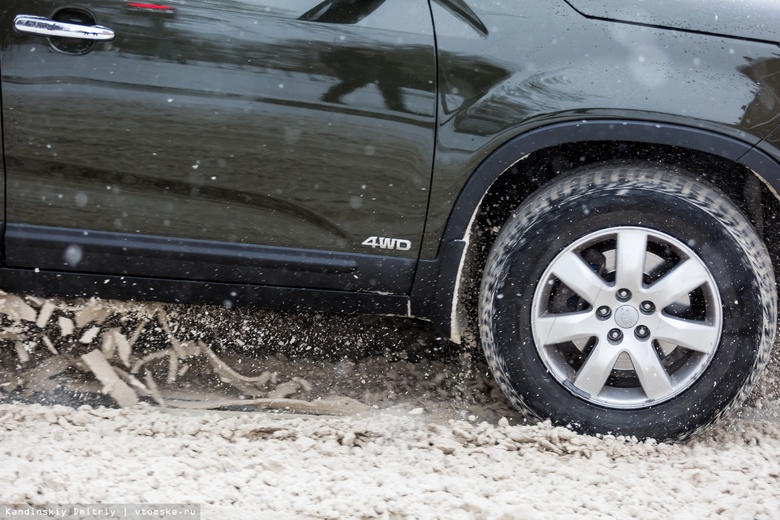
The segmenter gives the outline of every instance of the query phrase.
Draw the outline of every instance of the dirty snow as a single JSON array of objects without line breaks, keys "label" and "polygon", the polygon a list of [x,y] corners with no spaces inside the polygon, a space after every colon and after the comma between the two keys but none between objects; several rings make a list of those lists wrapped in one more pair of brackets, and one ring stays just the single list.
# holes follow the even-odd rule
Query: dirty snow
[{"label": "dirty snow", "polygon": [[[511,410],[493,384],[477,351],[448,344],[422,323],[399,319],[290,314],[258,311],[36,299],[0,294],[3,331],[0,340],[0,503],[27,504],[200,503],[203,518],[715,518],[780,518],[780,389],[776,351],[766,378],[751,401],[728,420],[685,443],[673,445],[623,438],[582,436],[547,424],[527,423]],[[124,382],[138,403],[121,409],[116,403],[130,394],[114,392],[117,382]]]}]

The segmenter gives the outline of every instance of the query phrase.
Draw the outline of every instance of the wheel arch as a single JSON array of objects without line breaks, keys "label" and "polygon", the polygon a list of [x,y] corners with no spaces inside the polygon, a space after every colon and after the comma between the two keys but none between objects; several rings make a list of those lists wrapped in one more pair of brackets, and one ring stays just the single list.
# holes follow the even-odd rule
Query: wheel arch
[{"label": "wheel arch", "polygon": [[622,143],[671,147],[705,153],[749,167],[766,184],[776,193],[780,193],[780,165],[766,154],[754,148],[754,144],[707,130],[674,124],[639,121],[606,120],[576,121],[550,125],[533,130],[513,138],[498,148],[482,161],[467,181],[457,198],[446,225],[441,244],[464,237],[469,225],[485,194],[489,192],[496,180],[517,164],[536,153],[565,145],[601,143]]},{"label": "wheel arch", "polygon": [[[780,163],[754,146],[758,143],[754,136],[751,142],[704,129],[674,124],[642,121],[606,120],[584,121],[580,120],[541,127],[513,138],[499,147],[481,162],[471,175],[456,199],[442,235],[437,260],[428,265],[423,262],[412,298],[412,307],[425,309],[421,314],[431,319],[456,342],[475,337],[475,295],[485,257],[501,225],[512,210],[534,191],[555,177],[581,165],[608,160],[630,160],[679,166],[689,169],[694,175],[708,177],[707,167],[722,173],[707,179],[735,200],[763,235],[763,205],[770,204],[780,213]],[[767,243],[775,266],[780,265],[780,231],[773,244]]]}]

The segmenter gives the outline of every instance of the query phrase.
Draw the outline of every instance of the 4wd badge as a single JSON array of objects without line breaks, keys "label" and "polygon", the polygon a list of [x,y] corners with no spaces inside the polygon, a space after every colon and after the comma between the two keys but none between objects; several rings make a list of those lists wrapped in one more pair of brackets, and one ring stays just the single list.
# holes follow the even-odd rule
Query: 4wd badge
[{"label": "4wd badge", "polygon": [[389,249],[393,250],[406,251],[410,250],[412,245],[409,240],[385,237],[371,236],[362,242],[362,245],[374,248]]}]

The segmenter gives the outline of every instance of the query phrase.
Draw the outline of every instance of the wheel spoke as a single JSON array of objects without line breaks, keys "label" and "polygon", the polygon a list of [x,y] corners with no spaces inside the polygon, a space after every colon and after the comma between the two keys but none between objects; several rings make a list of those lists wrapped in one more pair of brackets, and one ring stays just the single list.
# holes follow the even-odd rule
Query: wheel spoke
[{"label": "wheel spoke", "polygon": [[659,316],[659,323],[653,330],[653,338],[675,344],[694,351],[709,354],[715,350],[719,334],[717,327],[705,323],[686,320],[665,316]]},{"label": "wheel spoke", "polygon": [[621,349],[615,348],[603,341],[599,341],[595,346],[574,379],[574,385],[581,390],[589,394],[593,397],[597,397],[601,392],[604,387],[609,376],[622,351]]},{"label": "wheel spoke", "polygon": [[651,342],[636,343],[628,352],[641,385],[647,397],[654,400],[663,398],[671,393],[673,389],[672,382]]},{"label": "wheel spoke", "polygon": [[616,279],[616,287],[629,289],[635,291],[642,287],[643,283],[643,277],[647,247],[647,233],[640,230],[631,229],[621,231],[617,234]]},{"label": "wheel spoke", "polygon": [[606,282],[597,275],[584,261],[579,255],[573,252],[568,252],[559,258],[553,266],[552,273],[568,287],[582,298],[586,300],[589,304],[594,305],[596,300],[601,292],[606,288]]},{"label": "wheel spoke", "polygon": [[705,283],[710,279],[705,267],[699,261],[692,259],[688,259],[677,266],[675,269],[668,273],[650,287],[647,296],[653,300],[659,310],[669,305],[681,297],[686,295],[692,291]]},{"label": "wheel spoke", "polygon": [[537,319],[534,325],[537,339],[539,337],[543,345],[556,344],[583,338],[588,338],[596,335],[599,322],[594,316],[593,312],[580,312],[582,313],[548,314]]}]

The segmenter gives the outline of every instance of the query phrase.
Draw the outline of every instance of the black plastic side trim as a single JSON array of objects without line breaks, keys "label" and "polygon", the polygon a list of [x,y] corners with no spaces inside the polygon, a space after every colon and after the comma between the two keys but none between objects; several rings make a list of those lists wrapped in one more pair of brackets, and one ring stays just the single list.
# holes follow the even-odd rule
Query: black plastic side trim
[{"label": "black plastic side trim", "polygon": [[773,188],[776,193],[780,193],[780,164],[768,154],[758,148],[754,148],[740,158],[738,162],[754,171],[767,183]]},{"label": "black plastic side trim", "polygon": [[444,332],[449,335],[453,328],[452,317],[453,304],[456,296],[456,284],[462,259],[466,246],[466,242],[462,240],[456,240],[445,245],[439,258],[435,260],[420,260],[411,298],[411,316],[421,317],[430,320]]},{"label": "black plastic side trim", "polygon": [[8,224],[6,230],[6,265],[10,267],[38,268],[59,271],[72,271],[165,278],[353,291],[367,291],[409,294],[417,260],[366,254],[343,253],[162,237],[15,224]]},{"label": "black plastic side trim", "polygon": [[294,288],[162,279],[108,275],[84,274],[65,272],[39,271],[24,269],[0,268],[0,288],[7,291],[41,296],[86,297],[96,296],[104,298],[158,302],[208,304],[230,306],[254,306],[279,310],[377,314],[406,316],[408,312],[408,296]]},{"label": "black plastic side trim", "polygon": [[[447,224],[441,244],[464,238],[470,221],[484,195],[496,179],[510,166],[528,154],[550,147],[569,143],[595,141],[621,141],[675,146],[709,153],[735,161],[750,151],[753,145],[728,137],[699,129],[668,124],[611,120],[595,120],[562,123],[534,130],[510,140],[495,151],[478,167],[469,179],[458,197]],[[780,192],[780,180],[771,183]]]}]

